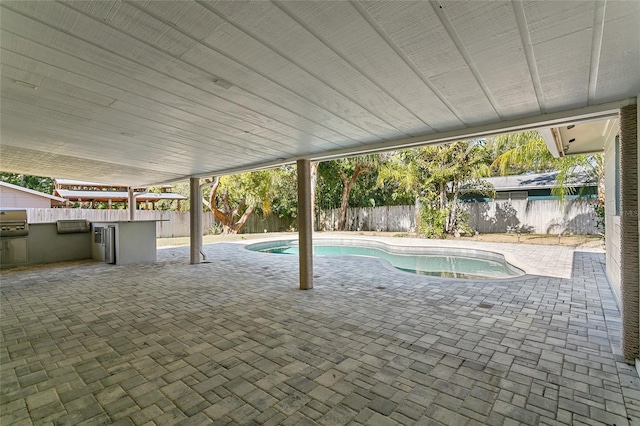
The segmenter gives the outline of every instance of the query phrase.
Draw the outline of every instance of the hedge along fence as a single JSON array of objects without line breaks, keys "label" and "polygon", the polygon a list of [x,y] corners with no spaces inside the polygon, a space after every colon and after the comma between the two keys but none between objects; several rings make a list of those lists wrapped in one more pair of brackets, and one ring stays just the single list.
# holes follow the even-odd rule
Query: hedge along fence
[{"label": "hedge along fence", "polygon": [[[556,200],[515,200],[510,202],[502,201],[483,203],[463,203],[462,208],[470,213],[469,224],[472,230],[482,233],[523,232],[546,234],[571,233],[576,234],[598,234],[597,219],[594,208],[596,200],[571,200],[563,204]],[[347,213],[347,231],[358,231],[416,232],[416,210],[413,206],[394,206],[350,208]],[[66,219],[86,219],[92,222],[125,221],[129,218],[127,210],[59,209],[28,208],[27,213],[29,223],[53,222]],[[158,237],[181,237],[189,235],[189,212],[146,210],[136,210],[136,220],[157,220],[156,231]],[[242,233],[279,232],[298,229],[296,219],[271,216],[264,218],[254,213],[248,220]],[[337,229],[339,209],[321,210],[316,216],[316,229],[322,231],[332,231]],[[203,212],[203,233],[207,234],[218,225],[211,212]]]}]

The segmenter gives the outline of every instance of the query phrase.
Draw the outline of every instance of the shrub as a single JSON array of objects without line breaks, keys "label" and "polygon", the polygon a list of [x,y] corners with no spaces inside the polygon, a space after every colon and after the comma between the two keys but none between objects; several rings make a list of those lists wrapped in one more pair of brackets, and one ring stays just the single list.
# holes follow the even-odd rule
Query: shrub
[{"label": "shrub", "polygon": [[446,211],[438,209],[426,204],[423,204],[420,212],[418,229],[420,234],[421,234],[428,238],[445,238],[446,236],[445,226],[446,222]]}]

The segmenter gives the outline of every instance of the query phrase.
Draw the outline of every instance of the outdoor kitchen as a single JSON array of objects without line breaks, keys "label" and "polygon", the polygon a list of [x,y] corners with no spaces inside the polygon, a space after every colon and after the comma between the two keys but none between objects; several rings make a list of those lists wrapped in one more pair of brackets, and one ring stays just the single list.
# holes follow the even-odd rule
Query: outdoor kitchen
[{"label": "outdoor kitchen", "polygon": [[5,209],[0,209],[0,268],[5,268],[82,260],[92,260],[115,264],[147,263],[156,261],[156,232],[155,221],[121,221],[95,224],[83,219],[61,220],[51,223],[28,223],[27,209]]}]

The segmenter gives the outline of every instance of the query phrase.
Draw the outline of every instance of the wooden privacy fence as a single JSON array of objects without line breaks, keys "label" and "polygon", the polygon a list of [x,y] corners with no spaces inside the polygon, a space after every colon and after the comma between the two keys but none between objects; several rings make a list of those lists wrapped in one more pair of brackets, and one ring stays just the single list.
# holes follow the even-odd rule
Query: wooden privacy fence
[{"label": "wooden privacy fence", "polygon": [[[520,232],[546,234],[570,233],[577,234],[596,234],[600,233],[594,208],[596,200],[567,200],[564,204],[557,200],[512,200],[461,204],[461,208],[469,212],[470,216],[469,224],[472,230],[484,233]],[[347,230],[354,231],[414,232],[416,228],[415,223],[416,212],[414,206],[391,206],[381,207],[349,208],[347,215]],[[339,214],[339,209],[322,210],[317,217],[316,226],[318,230],[336,230]]]},{"label": "wooden privacy fence", "polygon": [[[383,206],[376,207],[349,208],[347,212],[346,229],[352,231],[376,231],[399,232],[414,232],[416,228],[415,225],[415,206]],[[336,230],[339,218],[339,209],[321,210],[316,217],[316,230],[329,231]]]},{"label": "wooden privacy fence", "polygon": [[[103,210],[91,209],[27,208],[28,223],[39,223],[56,222],[57,220],[76,219],[84,219],[94,222],[125,221],[129,219],[129,215],[127,210]],[[156,233],[158,237],[177,237],[189,235],[189,212],[162,211],[154,210],[137,210],[135,216],[137,220],[159,220],[156,224]],[[213,223],[213,217],[209,212],[203,215],[203,225],[204,233],[208,233],[209,229]]]},{"label": "wooden privacy fence", "polygon": [[463,203],[463,208],[470,213],[469,225],[475,231],[482,233],[521,232],[526,233],[549,234],[569,233],[576,234],[596,234],[600,233],[594,207],[597,201],[575,199],[562,203],[558,200],[526,200],[496,201],[485,203]]},{"label": "wooden privacy fence", "polygon": [[[94,222],[125,221],[130,218],[127,210],[70,209],[56,208],[27,208],[28,223],[50,223],[58,220],[79,219],[84,219]],[[190,231],[190,219],[189,212],[184,212],[149,210],[136,210],[136,220],[159,220],[156,224],[156,233],[158,237],[177,237],[188,236]],[[265,229],[269,232],[284,231],[297,227],[295,219],[281,218],[272,215],[265,218],[255,214],[250,216],[244,228],[243,233],[262,233]],[[212,229],[218,226],[216,221],[210,212],[203,212],[203,234],[212,234]]]},{"label": "wooden privacy fence", "polygon": [[[572,200],[563,204],[556,200],[514,200],[483,203],[465,203],[460,206],[470,214],[469,224],[472,229],[481,233],[511,232],[515,231],[546,234],[570,233],[579,234],[599,234],[594,207],[595,200]],[[409,206],[394,206],[350,208],[347,214],[347,231],[362,231],[416,232],[416,210],[414,205]],[[43,223],[69,219],[85,219],[91,222],[120,221],[128,220],[128,210],[61,209],[27,208],[28,223]],[[146,210],[137,210],[136,220],[157,220],[156,229],[157,237],[180,237],[189,235],[189,212]],[[297,229],[296,219],[269,216],[265,218],[254,214],[249,219],[244,228],[243,233],[278,232]],[[316,217],[316,229],[322,231],[336,231],[339,214],[339,209],[321,210]],[[203,212],[203,234],[209,234],[218,225],[210,212]]]}]

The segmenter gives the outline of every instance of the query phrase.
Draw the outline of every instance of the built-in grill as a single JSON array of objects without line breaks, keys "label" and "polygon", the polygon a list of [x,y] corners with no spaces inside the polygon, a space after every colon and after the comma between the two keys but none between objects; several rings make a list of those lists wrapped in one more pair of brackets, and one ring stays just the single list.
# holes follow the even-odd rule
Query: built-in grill
[{"label": "built-in grill", "polygon": [[29,232],[27,220],[27,212],[23,209],[2,209],[0,212],[0,237],[12,237],[27,236]]},{"label": "built-in grill", "polygon": [[23,209],[0,209],[0,267],[15,265],[20,265],[28,262],[28,240],[29,228],[27,222],[27,212]]}]

